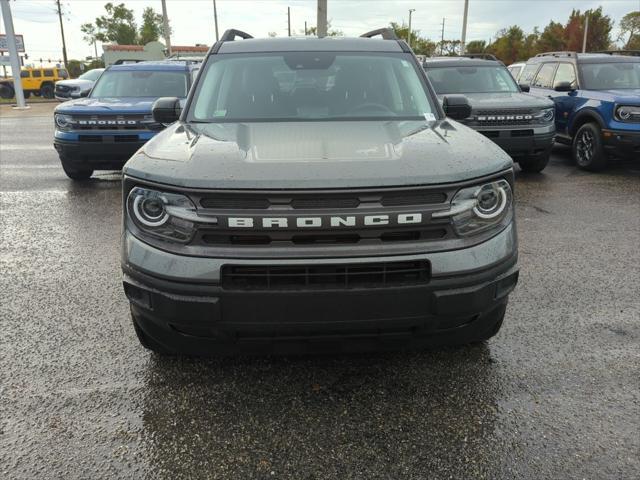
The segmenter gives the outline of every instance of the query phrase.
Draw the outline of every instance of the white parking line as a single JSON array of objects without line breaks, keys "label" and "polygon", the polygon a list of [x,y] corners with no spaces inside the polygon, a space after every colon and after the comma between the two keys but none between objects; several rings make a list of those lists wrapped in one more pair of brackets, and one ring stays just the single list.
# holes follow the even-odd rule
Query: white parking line
[{"label": "white parking line", "polygon": [[33,150],[55,150],[51,144],[44,145],[38,144],[8,144],[6,145],[0,144],[0,151],[11,150],[26,150],[24,151]]}]

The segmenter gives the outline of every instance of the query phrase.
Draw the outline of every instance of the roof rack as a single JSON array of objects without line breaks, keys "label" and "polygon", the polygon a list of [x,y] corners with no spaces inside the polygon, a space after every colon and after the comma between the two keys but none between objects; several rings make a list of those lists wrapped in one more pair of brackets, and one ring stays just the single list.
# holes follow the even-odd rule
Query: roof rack
[{"label": "roof rack", "polygon": [[480,59],[487,60],[498,61],[497,57],[495,55],[488,53],[465,53],[458,56],[463,57],[475,59]]},{"label": "roof rack", "polygon": [[551,52],[546,52],[537,54],[536,57],[545,57],[549,56],[560,57],[577,57],[577,53],[573,51],[555,51]]},{"label": "roof rack", "polygon": [[220,42],[230,41],[234,41],[236,37],[244,39],[251,39],[255,37],[245,32],[239,30],[233,29],[229,29],[225,31],[220,39]]},{"label": "roof rack", "polygon": [[387,28],[382,28],[373,30],[360,35],[360,37],[367,38],[372,38],[379,35],[385,40],[399,40],[395,33],[393,29]]},{"label": "roof rack", "polygon": [[640,50],[604,50],[602,51],[592,52],[595,53],[606,54],[613,55],[623,55],[636,56],[640,56]]}]

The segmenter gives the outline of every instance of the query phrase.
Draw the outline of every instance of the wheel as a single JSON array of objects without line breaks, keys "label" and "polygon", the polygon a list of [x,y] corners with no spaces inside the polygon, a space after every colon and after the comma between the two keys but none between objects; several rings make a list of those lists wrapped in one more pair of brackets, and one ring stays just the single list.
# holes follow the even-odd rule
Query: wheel
[{"label": "wheel", "polygon": [[134,313],[131,309],[131,317],[134,330],[138,339],[140,343],[144,348],[153,352],[160,355],[170,355],[174,353],[165,347],[154,340],[145,333],[140,326]]},{"label": "wheel", "polygon": [[41,86],[40,91],[41,96],[48,99],[54,98],[54,91],[53,86],[49,84],[46,84]]},{"label": "wheel", "polygon": [[70,179],[75,180],[86,180],[90,178],[93,173],[93,169],[80,169],[76,167],[71,165],[67,160],[60,156],[62,167],[65,173]]},{"label": "wheel", "polygon": [[26,99],[30,98],[31,92],[29,91],[23,91],[24,97]]},{"label": "wheel", "polygon": [[0,84],[0,97],[4,99],[10,99],[14,97],[14,90],[12,86],[7,84]]},{"label": "wheel", "polygon": [[41,96],[40,92],[33,92],[34,96],[39,97]]},{"label": "wheel", "polygon": [[529,156],[519,159],[518,162],[522,171],[529,173],[538,173],[542,171],[547,165],[549,161],[550,155],[550,150],[541,154],[533,156]]},{"label": "wheel", "polygon": [[579,167],[587,170],[594,171],[603,169],[606,165],[606,158],[603,150],[602,141],[602,137],[598,125],[594,123],[588,123],[581,126],[575,135],[573,139],[572,151],[574,160]]}]

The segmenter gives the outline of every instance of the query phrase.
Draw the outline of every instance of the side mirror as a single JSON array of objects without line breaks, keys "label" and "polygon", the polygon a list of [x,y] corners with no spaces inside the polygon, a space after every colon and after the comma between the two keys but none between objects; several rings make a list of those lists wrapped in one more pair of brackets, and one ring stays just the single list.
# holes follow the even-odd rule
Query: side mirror
[{"label": "side mirror", "polygon": [[89,89],[85,89],[87,90],[83,90],[79,93],[79,97],[81,98],[88,97],[89,94],[91,90]]},{"label": "side mirror", "polygon": [[182,109],[180,103],[180,99],[176,97],[161,97],[155,101],[152,107],[152,114],[155,122],[163,124],[169,124],[173,123],[179,119]]},{"label": "side mirror", "polygon": [[461,120],[470,116],[472,111],[471,106],[466,96],[462,95],[449,95],[444,97],[443,102],[443,108],[446,115],[455,120]]},{"label": "side mirror", "polygon": [[526,84],[519,84],[519,86],[522,92],[526,93],[530,92],[530,85]]},{"label": "side mirror", "polygon": [[554,90],[558,92],[570,92],[574,90],[573,86],[572,88],[572,83],[567,81],[561,81],[563,82],[559,82],[554,85]]}]

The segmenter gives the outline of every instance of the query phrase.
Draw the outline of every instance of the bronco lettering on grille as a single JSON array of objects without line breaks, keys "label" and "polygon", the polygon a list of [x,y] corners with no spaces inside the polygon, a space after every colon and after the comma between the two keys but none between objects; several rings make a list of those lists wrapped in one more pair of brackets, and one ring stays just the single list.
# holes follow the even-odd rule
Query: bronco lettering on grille
[{"label": "bronco lettering on grille", "polygon": [[402,213],[404,214],[390,215],[385,214],[375,215],[365,215],[327,216],[297,217],[264,217],[260,218],[246,217],[227,217],[227,226],[230,228],[260,228],[264,229],[277,228],[288,228],[292,227],[301,228],[337,228],[361,226],[369,226],[373,227],[394,224],[398,225],[419,224],[423,222],[423,213]]},{"label": "bronco lettering on grille", "polygon": [[80,125],[136,125],[139,123],[135,120],[79,120],[77,123]]}]

